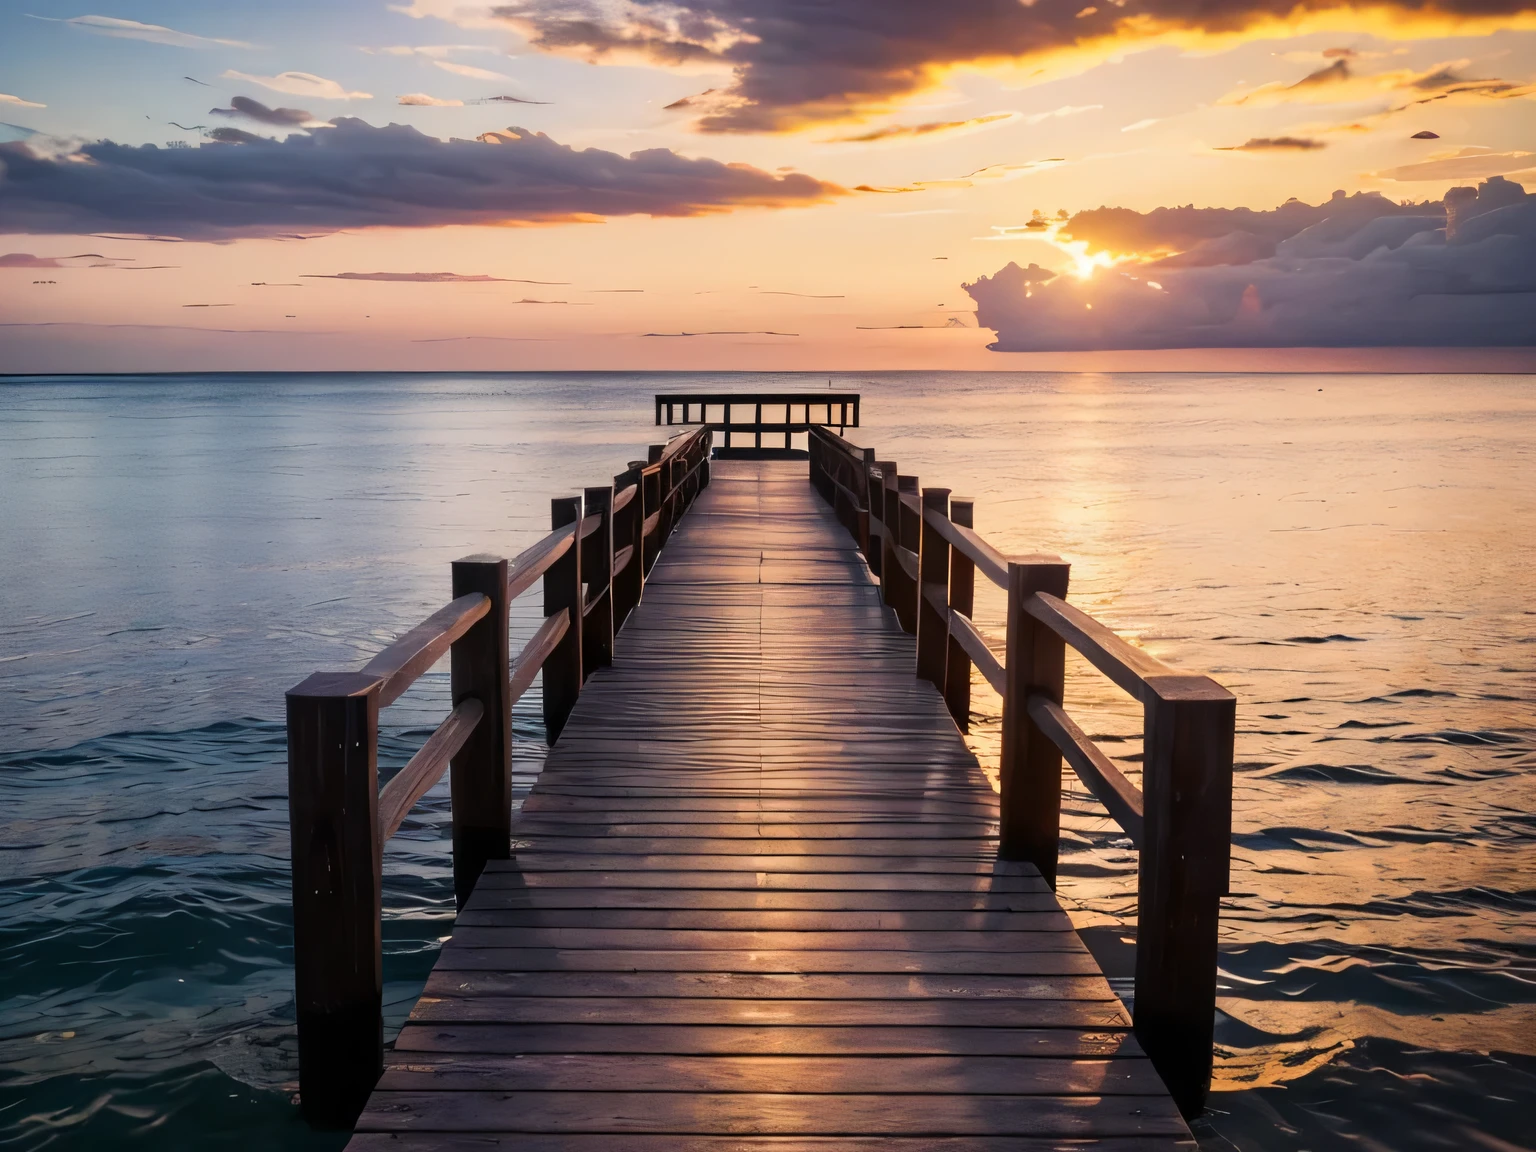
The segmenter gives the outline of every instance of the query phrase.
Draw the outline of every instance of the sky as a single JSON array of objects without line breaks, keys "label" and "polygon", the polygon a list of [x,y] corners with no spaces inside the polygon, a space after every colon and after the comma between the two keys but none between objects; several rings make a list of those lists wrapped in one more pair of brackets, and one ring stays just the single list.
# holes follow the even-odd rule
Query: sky
[{"label": "sky", "polygon": [[337,369],[1417,368],[1536,369],[1536,158],[1536,0],[1390,0],[1384,3],[1151,0],[573,0],[209,3],[132,0],[97,9],[36,0],[0,0],[0,372]]}]

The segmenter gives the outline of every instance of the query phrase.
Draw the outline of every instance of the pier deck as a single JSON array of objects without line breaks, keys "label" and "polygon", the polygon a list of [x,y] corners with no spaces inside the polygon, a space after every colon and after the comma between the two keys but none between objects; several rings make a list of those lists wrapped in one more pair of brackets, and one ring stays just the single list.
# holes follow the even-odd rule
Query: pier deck
[{"label": "pier deck", "polygon": [[506,1148],[529,1152],[750,1152],[882,1148],[963,1152],[1062,1147],[1064,1139],[1117,1150],[1193,1147],[1183,1119],[1131,1032],[1131,1021],[1034,866],[997,860],[998,801],[932,684],[913,678],[913,640],[896,625],[854,543],[807,481],[805,462],[720,461],[646,580],[644,597],[624,626],[612,666],[593,673],[512,829],[515,859],[488,863],[391,1054],[349,1146],[356,1151]]}]

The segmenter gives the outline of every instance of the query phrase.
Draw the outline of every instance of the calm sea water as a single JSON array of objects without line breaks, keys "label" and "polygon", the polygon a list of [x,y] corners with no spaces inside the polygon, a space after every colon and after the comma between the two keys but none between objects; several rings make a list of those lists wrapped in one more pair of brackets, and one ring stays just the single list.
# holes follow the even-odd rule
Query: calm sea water
[{"label": "calm sea water", "polygon": [[[1212,673],[1240,697],[1233,892],[1224,912],[1218,1090],[1200,1134],[1211,1149],[1528,1149],[1536,1083],[1536,386],[1530,377],[977,374],[834,375],[864,397],[865,427],[850,435],[924,479],[977,499],[977,528],[1006,550],[1058,552],[1073,563],[1073,599],[1168,662]],[[828,381],[786,374],[82,377],[0,380],[0,1148],[336,1148],[340,1138],[311,1134],[295,1116],[282,692],[313,669],[354,666],[448,598],[448,561],[471,551],[515,552],[546,530],[549,499],[616,473],[651,440],[650,395],[659,389],[805,389]],[[432,792],[385,854],[387,1023],[399,1027],[453,922],[445,795]],[[1134,852],[1080,787],[1067,787],[1061,895],[1110,973],[1127,973],[1134,940]],[[1069,669],[1068,707],[1134,777],[1139,761],[1137,711],[1090,668]],[[445,676],[432,673],[389,713],[381,761],[401,765],[445,710]],[[516,717],[519,774],[538,771],[543,734],[531,699]],[[977,752],[996,759],[996,698],[978,686]],[[1000,604],[986,600],[977,616],[997,632]],[[531,603],[513,627],[532,632]]]}]

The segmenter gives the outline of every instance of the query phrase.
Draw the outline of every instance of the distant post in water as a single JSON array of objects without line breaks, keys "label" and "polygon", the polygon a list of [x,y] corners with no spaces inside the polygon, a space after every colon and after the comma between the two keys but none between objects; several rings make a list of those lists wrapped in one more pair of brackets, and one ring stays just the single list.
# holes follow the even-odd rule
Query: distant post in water
[{"label": "distant post in water", "polygon": [[502,558],[476,554],[452,563],[453,598],[479,592],[491,599],[490,610],[453,644],[450,657],[452,703],[456,707],[467,698],[479,699],[484,715],[450,763],[454,876],[457,904],[462,909],[488,860],[510,857],[511,783],[511,753],[509,601],[507,595],[508,561]]},{"label": "distant post in water", "polygon": [[543,664],[543,708],[547,740],[552,746],[562,731],[579,695],[583,680],[582,657],[582,583],[580,533],[582,501],[579,496],[552,499],[551,527],[557,529],[574,524],[575,537],[566,553],[547,570],[544,576],[543,598],[545,618],[568,611],[570,619],[565,633]]},{"label": "distant post in water", "polygon": [[346,1128],[355,1123],[383,1069],[381,937],[381,846],[378,840],[377,735],[380,679],[362,672],[315,673],[286,694],[296,1009],[300,1062],[300,1101],[305,1119],[319,1127]]},{"label": "distant post in water", "polygon": [[932,512],[948,517],[950,489],[925,487],[922,492],[923,517],[920,522],[919,595],[917,599],[916,660],[918,678],[927,680],[942,692],[945,684],[945,671],[949,645],[948,628],[948,586],[950,562],[950,546],[938,530],[927,522],[927,513]]},{"label": "distant post in water", "polygon": [[[949,638],[943,692],[949,712],[962,732],[968,732],[971,692],[971,660],[958,640],[952,634]],[[950,568],[948,601],[951,609],[970,619],[974,615],[974,564],[959,548],[950,549]],[[974,528],[974,502],[968,499],[952,499],[950,505],[951,523],[968,528]]]},{"label": "distant post in water", "polygon": [[1024,603],[1038,591],[1066,598],[1070,566],[1054,555],[1011,558],[1008,565],[1006,663],[1000,779],[1001,858],[1033,862],[1050,887],[1055,888],[1058,856],[1061,777],[1061,754],[1056,744],[1037,727],[1028,710],[1028,697],[1036,692],[1059,706],[1063,701],[1065,641],[1026,612]]}]

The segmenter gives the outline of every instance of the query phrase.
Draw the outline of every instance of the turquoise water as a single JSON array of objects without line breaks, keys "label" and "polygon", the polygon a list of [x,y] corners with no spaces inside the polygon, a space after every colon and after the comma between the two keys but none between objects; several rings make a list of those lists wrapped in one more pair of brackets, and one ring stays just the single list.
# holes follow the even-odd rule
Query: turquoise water
[{"label": "turquoise water", "polygon": [[[977,498],[977,527],[1006,550],[1057,551],[1073,563],[1073,599],[1165,660],[1214,675],[1240,696],[1233,891],[1224,913],[1218,1089],[1200,1136],[1213,1149],[1525,1147],[1536,1088],[1536,628],[1535,390],[1525,377],[974,374],[834,375],[833,387],[863,392],[866,427],[851,435],[925,480]],[[828,380],[786,375],[89,376],[0,380],[0,1117],[0,1148],[336,1148],[338,1137],[310,1134],[292,1107],[293,1057],[282,692],[314,669],[353,666],[448,599],[448,561],[475,550],[512,554],[546,529],[549,499],[616,473],[651,440],[650,394],[661,389],[804,389]],[[432,792],[389,846],[385,866],[387,1024],[398,1028],[453,921],[445,794]],[[1124,971],[1134,938],[1134,853],[1078,785],[1066,787],[1062,898],[1111,973]],[[1067,705],[1134,778],[1139,760],[1136,711],[1089,668],[1072,666]],[[434,672],[387,713],[381,764],[401,765],[446,710],[445,676]],[[543,735],[531,698],[516,716],[520,781],[539,769]],[[975,747],[995,757],[996,698],[978,686]],[[531,633],[537,599],[518,608],[513,630]],[[998,603],[986,600],[977,618],[999,632]]]}]

